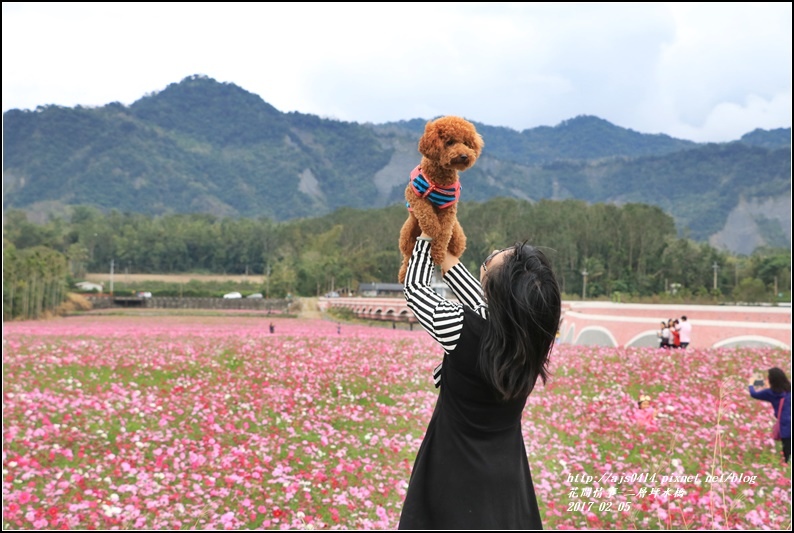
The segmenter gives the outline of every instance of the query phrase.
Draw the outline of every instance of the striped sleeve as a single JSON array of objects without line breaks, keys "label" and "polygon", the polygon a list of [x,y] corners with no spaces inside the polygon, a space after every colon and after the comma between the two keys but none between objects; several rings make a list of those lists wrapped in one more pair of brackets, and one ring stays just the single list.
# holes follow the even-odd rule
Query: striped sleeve
[{"label": "striped sleeve", "polygon": [[[447,300],[434,291],[431,285],[431,281],[434,268],[430,254],[430,242],[423,239],[418,239],[409,262],[405,279],[404,294],[408,306],[414,313],[417,319],[422,326],[443,348],[447,352],[454,350],[460,337],[463,321],[463,308],[459,303]],[[441,370],[438,366],[433,376]]]},{"label": "striped sleeve", "polygon": [[480,283],[460,262],[447,271],[443,278],[446,283],[461,302],[469,307],[484,319],[487,319],[487,306],[484,300],[482,288]]}]

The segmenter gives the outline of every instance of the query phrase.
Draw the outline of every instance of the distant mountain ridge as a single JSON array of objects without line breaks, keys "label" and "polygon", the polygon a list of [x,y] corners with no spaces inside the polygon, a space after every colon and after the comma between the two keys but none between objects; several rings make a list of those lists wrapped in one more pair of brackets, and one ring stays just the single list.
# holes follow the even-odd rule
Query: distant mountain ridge
[{"label": "distant mountain ridge", "polygon": [[[302,113],[282,113],[256,95],[230,83],[221,83],[204,76],[191,76],[126,106],[115,102],[99,108],[44,106],[34,111],[11,110],[4,113],[4,208],[22,208],[32,212],[55,211],[76,203],[150,214],[177,212],[207,212],[221,216],[264,216],[277,220],[323,215],[342,207],[382,207],[400,202],[409,171],[420,160],[416,145],[427,119],[416,119],[375,125],[329,120]],[[529,200],[577,198],[590,202],[640,202],[659,206],[673,216],[680,231],[696,239],[747,254],[757,245],[790,246],[791,129],[756,130],[731,143],[703,144],[623,129],[595,116],[579,116],[555,125],[517,131],[475,122],[487,145],[478,164],[461,175],[464,203],[504,196]]]}]

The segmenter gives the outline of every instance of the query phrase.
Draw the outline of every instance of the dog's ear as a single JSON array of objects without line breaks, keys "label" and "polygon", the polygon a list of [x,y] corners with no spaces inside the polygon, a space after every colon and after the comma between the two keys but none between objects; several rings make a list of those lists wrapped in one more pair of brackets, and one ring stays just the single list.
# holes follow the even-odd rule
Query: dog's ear
[{"label": "dog's ear", "polygon": [[419,141],[418,150],[421,154],[431,160],[439,160],[443,146],[442,140],[434,121],[429,121],[425,127],[425,131]]},{"label": "dog's ear", "polygon": [[474,148],[476,152],[478,157],[479,157],[485,144],[483,139],[481,135],[477,132],[474,137]]}]

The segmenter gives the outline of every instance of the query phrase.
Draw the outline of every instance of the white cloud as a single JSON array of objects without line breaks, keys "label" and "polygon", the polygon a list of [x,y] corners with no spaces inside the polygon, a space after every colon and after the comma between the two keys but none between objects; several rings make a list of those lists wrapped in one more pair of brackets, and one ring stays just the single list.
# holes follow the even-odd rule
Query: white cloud
[{"label": "white cloud", "polygon": [[663,133],[699,141],[730,141],[757,127],[791,127],[791,3],[277,3],[13,3],[3,3],[3,110],[44,105],[103,105],[114,100],[127,104],[192,74],[203,74],[257,94],[281,111],[296,111],[357,122],[382,122],[455,113],[483,123],[522,129],[554,124],[581,114],[597,115],[618,125],[649,133]]},{"label": "white cloud", "polygon": [[757,95],[748,95],[743,103],[725,102],[719,103],[712,107],[711,111],[698,128],[687,125],[679,125],[673,136],[684,138],[689,138],[702,142],[718,142],[736,140],[736,136],[729,133],[733,131],[749,132],[758,128],[765,129],[771,129],[787,127],[791,127],[791,92],[778,94],[769,100]]}]

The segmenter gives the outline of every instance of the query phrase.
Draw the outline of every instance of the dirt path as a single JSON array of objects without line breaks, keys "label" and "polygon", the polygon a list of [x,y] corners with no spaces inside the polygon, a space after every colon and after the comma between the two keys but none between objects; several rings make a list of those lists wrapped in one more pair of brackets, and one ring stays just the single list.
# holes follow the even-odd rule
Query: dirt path
[{"label": "dirt path", "polygon": [[318,300],[317,297],[303,298],[303,297],[298,300],[300,300],[301,308],[298,314],[299,318],[323,318],[323,313],[319,309],[317,304]]}]

